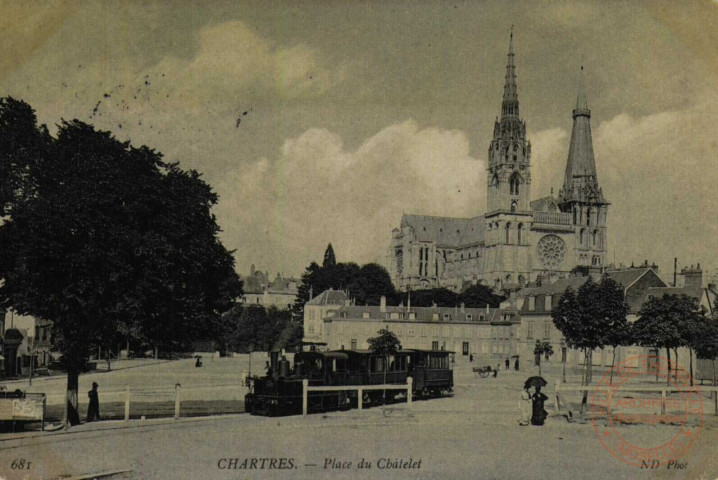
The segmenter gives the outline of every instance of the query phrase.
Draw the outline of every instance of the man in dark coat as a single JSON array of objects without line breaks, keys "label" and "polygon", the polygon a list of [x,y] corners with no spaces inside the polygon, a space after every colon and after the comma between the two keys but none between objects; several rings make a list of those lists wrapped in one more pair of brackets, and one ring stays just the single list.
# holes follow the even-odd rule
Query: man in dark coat
[{"label": "man in dark coat", "polygon": [[92,390],[88,391],[89,403],[87,417],[87,422],[92,422],[100,419],[99,410],[99,399],[97,390],[98,386],[97,382],[92,382]]},{"label": "man in dark coat", "polygon": [[505,369],[508,370],[510,369],[510,361],[509,357],[506,357],[505,362]]}]

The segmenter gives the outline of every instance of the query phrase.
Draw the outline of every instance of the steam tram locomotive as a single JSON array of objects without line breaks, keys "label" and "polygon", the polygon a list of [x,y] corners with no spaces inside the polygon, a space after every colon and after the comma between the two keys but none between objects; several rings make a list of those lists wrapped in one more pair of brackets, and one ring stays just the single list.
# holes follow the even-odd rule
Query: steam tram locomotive
[{"label": "steam tram locomotive", "polygon": [[[299,352],[294,357],[294,367],[285,357],[279,358],[279,352],[270,352],[270,367],[266,376],[250,378],[250,391],[245,397],[245,410],[251,414],[269,416],[301,414],[302,406],[303,380],[307,378],[309,386],[351,386],[393,384],[406,384],[408,377],[412,377],[414,398],[423,398],[442,395],[453,390],[453,373],[449,356],[454,352],[431,350],[407,349],[386,357],[375,354],[368,350],[343,350],[324,352]],[[356,390],[341,391],[308,391],[308,409],[309,413],[332,410],[349,409],[358,403]],[[380,404],[385,396],[383,390],[363,391],[363,403],[370,405]],[[393,400],[397,391],[387,390],[387,400]]]}]

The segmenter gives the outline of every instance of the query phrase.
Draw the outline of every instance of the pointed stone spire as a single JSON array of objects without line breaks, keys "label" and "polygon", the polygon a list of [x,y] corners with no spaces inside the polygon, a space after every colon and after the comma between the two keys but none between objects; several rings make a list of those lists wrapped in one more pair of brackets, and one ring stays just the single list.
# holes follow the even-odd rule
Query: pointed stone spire
[{"label": "pointed stone spire", "polygon": [[603,203],[604,201],[601,190],[598,186],[590,124],[591,113],[587,105],[586,94],[583,76],[583,65],[581,67],[576,107],[573,111],[573,127],[566,168],[563,188],[560,193],[560,200],[565,201],[596,202]]},{"label": "pointed stone spire", "polygon": [[511,29],[507,64],[506,69],[505,82],[502,105],[502,116],[511,115],[519,116],[519,108],[516,77],[516,71],[514,59],[513,40],[513,24]]},{"label": "pointed stone spire", "polygon": [[[584,76],[583,72],[584,68],[581,64],[579,79],[578,93],[577,97],[576,110],[588,110],[584,80]],[[590,116],[590,110],[589,113]]]}]

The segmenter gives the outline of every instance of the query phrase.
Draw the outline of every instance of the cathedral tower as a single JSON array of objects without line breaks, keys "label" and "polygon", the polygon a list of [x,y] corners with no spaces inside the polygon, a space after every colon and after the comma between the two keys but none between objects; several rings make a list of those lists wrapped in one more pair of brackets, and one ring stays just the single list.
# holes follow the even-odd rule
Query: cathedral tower
[{"label": "cathedral tower", "polygon": [[563,212],[570,213],[576,236],[575,247],[575,264],[601,268],[605,263],[607,246],[606,237],[606,222],[608,205],[598,184],[595,163],[590,125],[591,113],[587,106],[586,93],[583,78],[583,67],[581,67],[576,107],[573,111],[573,127],[563,186],[559,193],[559,207]]},{"label": "cathedral tower", "polygon": [[510,40],[500,118],[495,121],[493,137],[490,144],[488,154],[489,162],[487,180],[487,212],[485,216],[485,260],[482,278],[491,286],[498,288],[513,284],[522,284],[527,281],[530,270],[528,253],[529,233],[532,217],[530,206],[530,185],[531,181],[530,168],[531,146],[526,137],[526,125],[520,116],[513,45],[513,27]]},{"label": "cathedral tower", "polygon": [[489,164],[487,180],[487,212],[491,213],[500,210],[506,210],[512,212],[529,210],[530,188],[530,164],[531,148],[530,143],[526,139],[526,124],[520,119],[513,45],[513,31],[512,31],[509,45],[509,49],[501,111],[501,116],[495,121],[493,137],[488,152]]}]

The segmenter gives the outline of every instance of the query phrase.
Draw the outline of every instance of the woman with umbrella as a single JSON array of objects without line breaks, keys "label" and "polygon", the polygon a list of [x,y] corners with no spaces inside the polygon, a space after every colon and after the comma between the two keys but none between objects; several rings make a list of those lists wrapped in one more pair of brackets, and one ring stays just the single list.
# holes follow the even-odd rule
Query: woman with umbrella
[{"label": "woman with umbrella", "polygon": [[539,376],[529,377],[525,383],[524,388],[535,387],[535,393],[531,396],[532,408],[531,425],[543,425],[548,414],[547,413],[544,408],[545,401],[549,398],[541,392],[541,388],[547,385],[547,381]]}]

